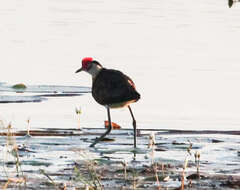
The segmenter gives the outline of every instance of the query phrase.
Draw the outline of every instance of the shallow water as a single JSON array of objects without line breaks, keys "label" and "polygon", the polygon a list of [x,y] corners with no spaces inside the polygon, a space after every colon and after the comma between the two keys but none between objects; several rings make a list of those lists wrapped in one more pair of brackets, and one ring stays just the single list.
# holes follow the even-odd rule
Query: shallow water
[{"label": "shallow water", "polygon": [[[240,91],[238,87],[240,76],[239,62],[240,58],[239,49],[240,40],[239,35],[240,6],[237,2],[230,10],[226,0],[215,1],[201,0],[194,2],[186,0],[180,2],[176,0],[166,1],[116,1],[112,2],[104,1],[49,0],[38,1],[18,0],[0,2],[0,43],[1,57],[0,82],[5,82],[10,85],[22,82],[28,85],[46,85],[91,86],[91,78],[86,74],[73,74],[80,66],[80,60],[86,56],[92,56],[101,62],[105,67],[120,69],[129,75],[135,82],[142,98],[133,108],[140,127],[164,128],[199,129],[238,129],[240,122],[240,105],[239,101]],[[19,123],[29,117],[42,121],[52,119],[62,118],[61,123],[73,127],[74,119],[70,119],[76,106],[81,106],[83,110],[82,122],[90,126],[101,126],[106,114],[104,109],[98,106],[88,95],[74,98],[61,98],[38,104],[1,105],[0,112],[3,119]],[[113,118],[124,126],[129,127],[130,118],[126,110],[113,112]],[[6,94],[0,92],[1,96]]]},{"label": "shallow water", "polygon": [[[18,153],[21,166],[21,170],[27,178],[28,188],[33,187],[40,183],[46,183],[47,179],[41,171],[43,171],[47,174],[57,183],[64,183],[69,184],[75,187],[79,187],[79,181],[75,180],[76,174],[74,171],[75,166],[82,166],[93,159],[100,165],[106,164],[104,174],[101,174],[103,183],[108,190],[107,184],[111,183],[111,187],[120,186],[124,184],[122,173],[118,171],[124,169],[121,163],[125,162],[128,169],[133,168],[139,171],[137,178],[140,178],[140,171],[145,171],[153,161],[171,168],[165,169],[165,175],[170,175],[170,179],[167,183],[160,180],[161,187],[170,188],[179,187],[181,183],[177,179],[181,176],[182,168],[185,159],[188,158],[188,166],[186,170],[186,176],[190,176],[191,174],[196,172],[196,164],[194,161],[194,154],[198,151],[200,154],[200,174],[207,177],[199,181],[192,182],[199,184],[201,188],[215,185],[217,188],[219,184],[224,184],[231,177],[239,176],[239,164],[240,160],[237,152],[239,147],[239,136],[231,135],[224,133],[220,135],[216,132],[211,135],[207,134],[197,134],[185,132],[181,133],[172,131],[155,131],[156,143],[153,149],[148,147],[149,143],[149,135],[153,132],[150,130],[141,130],[138,139],[138,148],[134,150],[133,145],[132,130],[116,130],[108,137],[114,140],[110,142],[101,142],[94,148],[89,148],[90,143],[104,130],[87,128],[83,128],[82,131],[75,129],[50,129],[43,129],[30,132],[31,137],[25,136],[26,131],[15,134],[17,136],[10,139],[15,140],[18,145]],[[16,174],[16,159],[13,155],[10,144],[7,146],[0,146],[1,151],[0,156],[0,163],[3,167],[0,168],[0,175],[3,180],[5,176],[14,177]],[[151,172],[141,176],[145,181],[139,182],[154,188],[155,180],[146,180],[154,174]],[[220,175],[224,176],[219,183],[209,176]],[[191,155],[187,154],[187,149],[190,145],[192,142]],[[5,144],[6,138],[2,136],[0,143]],[[108,178],[108,170],[113,172],[112,177]],[[86,171],[82,168],[82,175]],[[158,173],[162,176],[160,168]],[[38,181],[34,185],[34,180]],[[11,143],[11,140],[6,141]],[[130,173],[127,177],[130,178]]]},{"label": "shallow water", "polygon": [[[91,140],[103,132],[104,121],[107,117],[105,108],[97,104],[90,95],[91,79],[86,73],[74,74],[81,65],[81,59],[86,56],[92,56],[106,67],[120,69],[133,79],[141,96],[141,100],[132,106],[139,129],[222,130],[239,130],[240,120],[240,91],[238,87],[240,79],[239,53],[240,3],[236,3],[230,10],[226,0],[212,1],[214,0],[182,1],[176,0],[120,1],[92,0],[88,1],[78,0],[13,0],[0,2],[0,67],[0,119],[5,127],[10,122],[15,131],[26,130],[29,122],[31,130],[54,130],[72,131],[74,135],[79,124],[79,119],[75,112],[76,107],[83,109],[80,118],[80,126],[84,128],[84,132],[99,133],[85,136],[78,131],[79,136],[36,136],[29,138],[18,136],[16,140],[17,145],[25,145],[28,151],[19,151],[24,174],[34,179],[43,178],[38,169],[43,169],[49,173],[53,173],[52,177],[61,182],[66,182],[70,179],[56,176],[54,173],[65,173],[61,171],[66,168],[73,168],[73,164],[79,157],[78,152],[82,149],[97,159],[115,161],[124,161],[131,162],[133,157],[131,117],[127,109],[119,109],[111,111],[113,121],[119,124],[124,129],[120,131],[113,131],[110,138],[115,138],[115,142],[101,143],[97,149],[87,148]],[[154,159],[164,163],[171,163],[182,170],[182,165],[185,158],[189,139],[193,144],[193,152],[199,150],[201,154],[201,171],[214,174],[239,175],[239,135],[213,134],[170,134],[160,131],[156,136],[157,148],[167,151],[156,151]],[[141,164],[149,164],[151,160],[147,146],[149,137],[143,136],[138,138],[137,160]],[[10,156],[4,158],[6,138],[0,137],[1,149],[0,160],[1,164],[14,158]],[[4,177],[6,173],[5,168],[12,175],[16,174],[13,162],[5,167],[1,167],[0,176]],[[24,83],[28,87],[24,90],[11,89],[11,86],[18,83]],[[176,186],[176,182],[171,181],[163,187],[171,187]],[[213,143],[213,139],[221,140],[219,143]],[[175,140],[181,144],[175,145],[171,144]],[[197,169],[189,167],[188,172]]]}]

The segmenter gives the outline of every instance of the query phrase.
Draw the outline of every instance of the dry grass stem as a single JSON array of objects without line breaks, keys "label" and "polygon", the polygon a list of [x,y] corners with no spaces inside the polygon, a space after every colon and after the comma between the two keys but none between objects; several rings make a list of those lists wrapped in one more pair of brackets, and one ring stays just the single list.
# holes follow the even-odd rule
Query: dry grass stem
[{"label": "dry grass stem", "polygon": [[56,184],[52,178],[42,169],[38,170],[40,171],[40,173],[47,177],[51,183],[55,186],[56,186]]},{"label": "dry grass stem", "polygon": [[80,131],[81,130],[80,119],[80,115],[82,114],[82,110],[81,107],[77,108],[76,106],[75,111],[77,115],[77,127]]},{"label": "dry grass stem", "polygon": [[160,184],[157,171],[157,163],[154,163],[153,168],[156,179],[157,187],[158,185],[158,190],[161,190],[160,185]]},{"label": "dry grass stem", "polygon": [[197,164],[196,168],[197,166],[197,175],[199,179],[200,177],[200,170],[199,172],[200,164],[200,152],[198,151],[196,151],[194,155],[195,157],[195,163]]},{"label": "dry grass stem", "polygon": [[6,190],[8,186],[10,183],[14,183],[19,184],[26,183],[26,179],[24,177],[22,178],[9,178],[8,180],[3,187],[3,190]]},{"label": "dry grass stem", "polygon": [[30,133],[30,118],[28,118],[27,121],[27,135],[26,136],[30,137],[31,136]]}]

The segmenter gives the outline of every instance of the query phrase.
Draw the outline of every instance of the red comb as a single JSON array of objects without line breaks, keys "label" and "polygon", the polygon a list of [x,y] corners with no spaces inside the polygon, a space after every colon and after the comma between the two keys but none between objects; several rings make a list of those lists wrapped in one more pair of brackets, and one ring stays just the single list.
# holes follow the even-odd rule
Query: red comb
[{"label": "red comb", "polygon": [[94,58],[88,57],[86,57],[82,59],[82,66],[83,68],[87,68],[87,65],[94,60],[92,59]]}]

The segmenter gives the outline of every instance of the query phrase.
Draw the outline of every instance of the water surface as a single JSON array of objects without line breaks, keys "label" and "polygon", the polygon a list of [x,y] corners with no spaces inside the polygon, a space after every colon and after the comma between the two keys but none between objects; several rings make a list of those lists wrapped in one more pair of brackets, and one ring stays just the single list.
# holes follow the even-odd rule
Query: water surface
[{"label": "water surface", "polygon": [[[240,122],[240,91],[238,87],[240,79],[239,50],[240,6],[237,2],[230,10],[226,0],[213,1],[205,0],[194,1],[184,0],[158,1],[154,0],[142,1],[107,1],[93,0],[89,1],[77,0],[45,0],[41,1],[33,0],[15,0],[0,2],[0,48],[1,52],[0,61],[1,65],[0,74],[0,82],[6,82],[10,85],[21,82],[30,85],[44,85],[91,86],[91,78],[86,74],[73,74],[79,68],[81,59],[86,56],[92,56],[108,68],[120,69],[129,75],[134,80],[142,98],[133,108],[140,128],[215,129],[238,129]],[[31,117],[36,127],[42,125],[52,120],[48,125],[56,125],[56,122],[71,127],[75,125],[74,110],[77,105],[83,108],[82,123],[89,126],[102,126],[106,115],[105,109],[96,104],[90,95],[71,98],[63,97],[35,104],[31,103],[6,105],[0,105],[0,115],[3,120],[16,122],[18,127],[25,122],[26,118]],[[130,128],[131,119],[127,110],[113,110],[113,121],[121,122],[122,126]]]}]

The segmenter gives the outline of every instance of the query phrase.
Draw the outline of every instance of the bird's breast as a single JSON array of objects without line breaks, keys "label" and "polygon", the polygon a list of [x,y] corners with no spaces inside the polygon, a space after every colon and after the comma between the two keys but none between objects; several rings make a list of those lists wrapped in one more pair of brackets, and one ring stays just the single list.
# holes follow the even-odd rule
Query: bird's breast
[{"label": "bird's breast", "polygon": [[105,105],[107,106],[114,109],[117,108],[121,108],[126,107],[130,104],[136,102],[136,100],[129,100],[131,101],[127,101],[116,103],[112,103],[114,104]]}]

